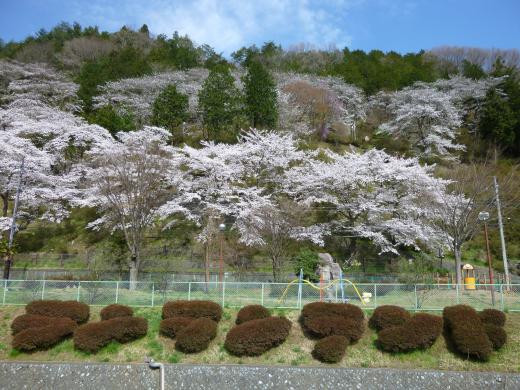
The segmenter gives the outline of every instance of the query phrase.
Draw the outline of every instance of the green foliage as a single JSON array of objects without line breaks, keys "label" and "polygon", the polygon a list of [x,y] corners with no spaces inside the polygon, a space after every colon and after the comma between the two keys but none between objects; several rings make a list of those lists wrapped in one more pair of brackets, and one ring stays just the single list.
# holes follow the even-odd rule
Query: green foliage
[{"label": "green foliage", "polygon": [[163,127],[169,129],[176,140],[179,141],[182,137],[182,128],[180,133],[179,130],[187,119],[188,97],[182,93],[178,92],[175,85],[171,84],[166,87],[157,97],[153,104],[152,113],[152,122],[154,125]]},{"label": "green foliage", "polygon": [[93,98],[98,92],[97,87],[105,82],[122,78],[136,77],[144,75],[151,72],[151,68],[142,51],[131,46],[126,46],[120,50],[112,52],[111,54],[96,61],[87,62],[82,66],[76,81],[80,84],[78,95],[84,102],[84,111],[89,114],[92,109],[92,102]]},{"label": "green foliage", "polygon": [[218,66],[211,70],[209,76],[204,82],[201,90],[199,93],[199,108],[201,111],[204,125],[207,130],[209,139],[220,142],[235,142],[240,129],[240,125],[243,121],[242,110],[242,98],[241,93],[235,85],[235,80],[227,67]]},{"label": "green foliage", "polygon": [[72,39],[82,37],[95,37],[108,38],[109,34],[106,32],[100,32],[97,26],[88,26],[82,28],[80,24],[75,22],[71,25],[65,22],[61,22],[48,31],[42,28],[33,36],[28,36],[24,41],[18,42],[10,41],[12,42],[4,43],[0,40],[0,57],[13,58],[22,50],[30,45],[35,44],[50,43],[55,52],[60,52],[65,42]]},{"label": "green foliage", "polygon": [[244,84],[246,109],[251,125],[255,128],[275,128],[278,118],[277,97],[276,85],[273,78],[267,69],[260,62],[254,61],[247,67],[247,74],[243,77]]},{"label": "green foliage", "polygon": [[88,117],[89,122],[97,124],[107,129],[113,135],[121,131],[132,131],[136,129],[135,119],[131,112],[128,112],[121,115],[117,113],[113,106],[108,105],[100,108],[95,111],[90,115]]},{"label": "green foliage", "polygon": [[195,67],[201,64],[201,52],[195,46],[191,40],[187,35],[181,36],[176,30],[171,39],[167,39],[165,35],[159,35],[157,38],[156,44],[149,54],[150,60],[174,66],[175,68],[183,70]]},{"label": "green foliage", "polygon": [[402,55],[392,51],[385,53],[379,50],[373,50],[368,53],[361,50],[350,51],[347,47],[343,51],[343,61],[332,64],[328,73],[333,75],[342,77],[346,82],[359,86],[368,94],[373,94],[381,90],[397,90],[410,85],[417,81],[432,81],[437,78],[435,73],[434,62],[426,58],[423,51]]},{"label": "green foliage", "polygon": [[482,137],[504,148],[510,153],[515,156],[520,155],[520,77],[515,69],[505,68],[501,62],[497,62],[494,68],[493,75],[500,76],[506,76],[505,80],[496,88],[488,91],[482,111],[481,118],[479,124],[479,130]]},{"label": "green foliage", "polygon": [[0,258],[11,256],[15,254],[16,252],[16,247],[14,246],[10,248],[9,247],[8,240],[6,239],[0,239]]},{"label": "green foliage", "polygon": [[398,263],[399,273],[399,279],[400,283],[407,283],[412,284],[433,282],[430,280],[425,280],[426,277],[432,274],[435,270],[433,265],[429,256],[422,252],[413,255],[413,257],[400,259]]},{"label": "green foliage", "polygon": [[478,80],[486,77],[487,76],[485,71],[484,71],[480,65],[464,60],[462,64],[463,70],[462,68],[462,73],[464,77],[470,78],[476,80]]},{"label": "green foliage", "polygon": [[316,273],[317,267],[319,263],[319,258],[317,253],[311,250],[306,248],[302,248],[297,255],[293,259],[295,274],[298,275],[300,274],[300,270],[303,270],[303,278],[315,282],[316,282],[320,279]]}]

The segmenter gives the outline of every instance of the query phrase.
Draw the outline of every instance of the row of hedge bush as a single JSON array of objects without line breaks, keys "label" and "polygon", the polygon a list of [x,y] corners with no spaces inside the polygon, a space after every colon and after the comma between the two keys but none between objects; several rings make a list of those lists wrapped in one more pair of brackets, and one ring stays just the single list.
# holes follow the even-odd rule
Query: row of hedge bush
[{"label": "row of hedge bush", "polygon": [[[412,315],[401,307],[388,305],[376,308],[368,323],[379,334],[375,344],[382,350],[388,352],[404,352],[431,347],[444,329],[446,338],[451,348],[466,357],[486,361],[494,350],[501,348],[508,338],[503,327],[507,318],[504,313],[493,309],[486,309],[479,313],[470,306],[458,305],[444,308],[443,317],[422,313]],[[93,354],[112,341],[125,343],[146,335],[149,326],[144,318],[133,317],[133,309],[123,305],[110,305],[101,309],[101,322],[87,323],[90,314],[88,305],[74,301],[33,301],[26,306],[26,313],[15,318],[12,323],[13,347],[22,351],[31,351],[48,348],[73,335],[74,347]],[[339,362],[344,356],[347,346],[358,341],[362,337],[365,326],[364,314],[360,308],[352,304],[315,302],[304,306],[299,319],[304,334],[311,339],[317,339],[312,355],[320,361],[330,363]],[[217,333],[217,323],[222,317],[222,306],[210,301],[175,301],[164,303],[159,334],[176,340],[175,348],[187,354],[206,350]],[[259,305],[244,306],[238,313],[234,327],[227,333],[224,346],[231,354],[239,356],[257,356],[285,342],[290,332],[292,322],[282,317],[272,317],[268,309]]]}]

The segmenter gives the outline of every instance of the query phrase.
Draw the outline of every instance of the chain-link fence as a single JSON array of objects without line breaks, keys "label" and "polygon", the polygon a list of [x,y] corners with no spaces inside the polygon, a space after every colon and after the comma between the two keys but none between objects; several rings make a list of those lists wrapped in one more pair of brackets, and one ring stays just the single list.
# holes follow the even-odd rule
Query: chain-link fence
[{"label": "chain-link fence", "polygon": [[467,304],[479,309],[494,307],[503,310],[520,311],[520,284],[508,285],[481,285],[475,286],[432,284],[347,284],[335,283],[326,288],[306,283],[218,282],[136,282],[131,284],[126,281],[66,281],[44,280],[2,280],[0,284],[0,297],[2,305],[24,305],[31,301],[41,299],[76,300],[92,305],[103,306],[116,303],[139,307],[161,306],[165,302],[171,300],[211,300],[230,307],[239,307],[251,304],[260,304],[270,308],[287,308],[298,309],[311,302],[320,301],[353,303],[367,310],[383,305],[397,305],[410,310],[436,311],[455,304]]}]

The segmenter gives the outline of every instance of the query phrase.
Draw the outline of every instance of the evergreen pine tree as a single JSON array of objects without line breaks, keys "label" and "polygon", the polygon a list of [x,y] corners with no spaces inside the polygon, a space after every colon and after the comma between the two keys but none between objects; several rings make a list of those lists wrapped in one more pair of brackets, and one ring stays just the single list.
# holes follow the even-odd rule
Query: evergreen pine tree
[{"label": "evergreen pine tree", "polygon": [[251,125],[255,128],[273,128],[276,126],[278,117],[277,104],[277,94],[275,81],[266,68],[260,63],[256,61],[252,61],[248,66],[247,73],[244,78],[245,98],[246,109]]},{"label": "evergreen pine tree", "polygon": [[203,122],[208,133],[207,138],[216,141],[234,142],[240,129],[242,112],[242,97],[240,92],[236,87],[234,78],[227,67],[217,66],[209,72],[210,73],[198,95],[199,99],[199,108],[202,112]]}]

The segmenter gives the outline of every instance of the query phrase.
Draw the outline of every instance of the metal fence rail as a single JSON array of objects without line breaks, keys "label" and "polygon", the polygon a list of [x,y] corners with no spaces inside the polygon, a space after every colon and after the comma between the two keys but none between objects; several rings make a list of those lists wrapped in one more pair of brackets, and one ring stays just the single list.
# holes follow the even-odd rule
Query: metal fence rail
[{"label": "metal fence rail", "polygon": [[468,289],[463,285],[425,284],[368,284],[344,285],[336,284],[327,289],[319,289],[307,284],[287,283],[237,282],[144,282],[136,282],[132,285],[126,281],[66,281],[44,280],[0,280],[0,301],[2,305],[24,305],[34,300],[46,299],[67,300],[76,300],[92,305],[102,306],[116,303],[139,307],[149,307],[160,306],[165,302],[171,300],[192,300],[201,299],[215,301],[224,306],[237,307],[252,304],[260,304],[270,308],[284,308],[299,309],[308,303],[316,301],[347,302],[357,305],[365,309],[371,309],[383,305],[398,305],[410,310],[421,311],[430,311],[441,310],[446,306],[458,304],[469,304],[477,309],[492,308],[511,311],[520,311],[520,284],[508,285],[479,285],[474,289]]}]

